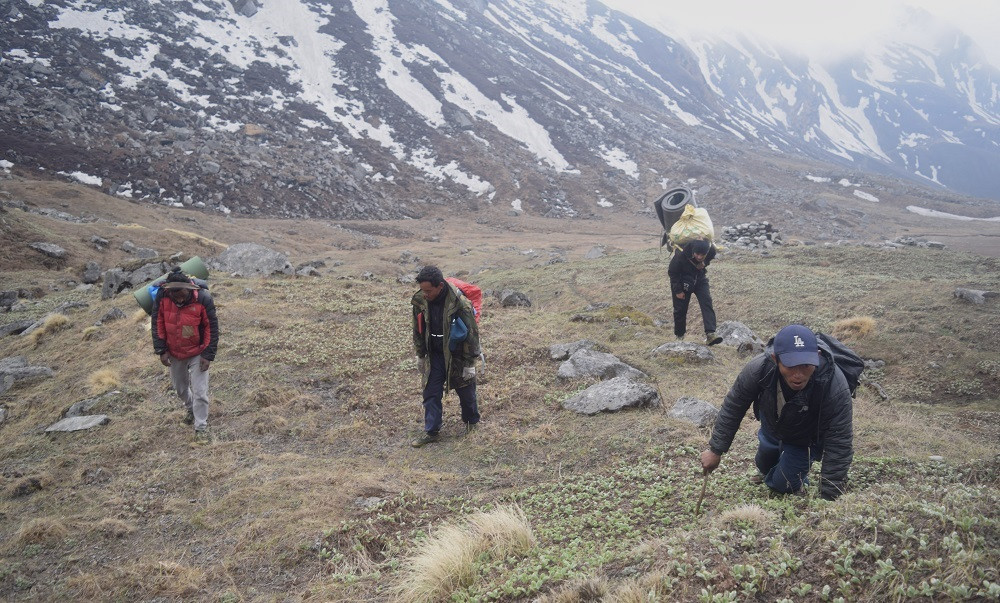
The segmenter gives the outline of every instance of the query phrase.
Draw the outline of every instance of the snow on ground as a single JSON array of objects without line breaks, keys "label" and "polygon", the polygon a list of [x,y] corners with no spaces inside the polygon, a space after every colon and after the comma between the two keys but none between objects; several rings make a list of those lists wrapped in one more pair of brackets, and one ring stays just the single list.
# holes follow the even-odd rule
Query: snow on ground
[{"label": "snow on ground", "polygon": [[907,206],[906,209],[911,212],[922,216],[963,221],[977,221],[1000,222],[1000,216],[988,218],[979,218],[959,215],[923,208],[916,206]]},{"label": "snow on ground", "polygon": [[102,178],[97,176],[90,175],[79,171],[71,172],[67,173],[67,172],[60,171],[56,174],[64,175],[85,184],[100,186],[102,183]]},{"label": "snow on ground", "polygon": [[877,203],[879,202],[879,199],[873,195],[860,190],[854,190],[853,192],[854,196],[861,198],[861,199]]}]

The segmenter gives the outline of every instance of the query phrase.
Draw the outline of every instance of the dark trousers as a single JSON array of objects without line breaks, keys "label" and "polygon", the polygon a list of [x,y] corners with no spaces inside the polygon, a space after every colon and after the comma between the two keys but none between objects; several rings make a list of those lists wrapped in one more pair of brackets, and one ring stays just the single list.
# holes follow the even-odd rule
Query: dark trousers
[{"label": "dark trousers", "polygon": [[705,333],[716,331],[716,318],[709,289],[709,282],[707,276],[702,276],[696,282],[692,290],[688,291],[683,299],[679,299],[676,294],[672,295],[673,306],[674,332],[677,337],[683,337],[686,332],[686,318],[690,301],[692,296],[697,296],[703,319]]},{"label": "dark trousers", "polygon": [[783,443],[762,427],[758,431],[759,446],[754,460],[758,470],[765,476],[764,483],[773,490],[783,493],[797,492],[804,484],[808,484],[807,476],[812,462],[822,459],[822,449],[819,445],[801,446]]},{"label": "dark trousers", "polygon": [[[439,432],[442,426],[443,408],[442,404],[446,374],[446,368],[443,353],[432,353],[428,354],[430,364],[428,380],[423,392],[423,400],[425,419],[425,431],[430,434],[435,435]],[[477,405],[476,384],[474,380],[465,387],[455,389],[460,401],[462,419],[464,423],[474,424],[479,422],[480,416]]]}]

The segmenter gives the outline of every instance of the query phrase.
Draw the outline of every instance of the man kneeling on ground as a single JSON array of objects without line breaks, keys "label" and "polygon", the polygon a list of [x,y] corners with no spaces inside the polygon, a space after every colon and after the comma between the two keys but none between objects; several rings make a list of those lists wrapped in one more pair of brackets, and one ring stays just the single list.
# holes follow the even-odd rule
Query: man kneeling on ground
[{"label": "man kneeling on ground", "polygon": [[708,449],[701,453],[701,462],[706,475],[719,467],[722,455],[728,451],[748,408],[753,405],[754,415],[761,423],[758,433],[759,444],[755,459],[759,474],[750,480],[756,483],[763,483],[776,492],[802,494],[812,461],[822,460],[819,491],[823,499],[833,500],[843,493],[853,456],[852,398],[847,380],[835,363],[831,349],[809,329],[801,325],[789,325],[780,330],[763,353],[750,361],[741,372],[726,397],[715,424]]}]

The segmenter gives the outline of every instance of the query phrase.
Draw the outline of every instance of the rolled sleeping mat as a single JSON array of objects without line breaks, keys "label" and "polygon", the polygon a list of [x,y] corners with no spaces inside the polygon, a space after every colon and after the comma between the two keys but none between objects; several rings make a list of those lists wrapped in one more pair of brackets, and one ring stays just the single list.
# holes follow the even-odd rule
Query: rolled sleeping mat
[{"label": "rolled sleeping mat", "polygon": [[[157,289],[159,284],[167,277],[169,273],[167,273],[145,285],[139,287],[133,291],[133,296],[142,309],[148,314],[151,314],[154,294],[152,289]],[[181,269],[187,275],[195,278],[204,280],[208,278],[208,269],[200,257],[195,256],[179,265]]]},{"label": "rolled sleeping mat", "polygon": [[661,238],[661,248],[667,241],[666,233],[668,233],[673,225],[682,214],[684,209],[689,203],[697,207],[697,204],[694,199],[694,193],[688,188],[683,186],[668,190],[664,193],[653,203],[659,220],[664,230],[664,234]]}]

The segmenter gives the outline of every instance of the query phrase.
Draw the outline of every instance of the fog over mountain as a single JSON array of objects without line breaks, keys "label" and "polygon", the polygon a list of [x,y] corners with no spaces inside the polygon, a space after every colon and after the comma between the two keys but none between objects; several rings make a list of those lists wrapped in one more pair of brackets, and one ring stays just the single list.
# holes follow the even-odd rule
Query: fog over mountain
[{"label": "fog over mountain", "polygon": [[798,195],[771,189],[761,168],[793,170],[804,184],[872,171],[926,190],[1000,200],[1000,73],[959,30],[945,30],[926,13],[913,12],[913,31],[934,29],[936,35],[888,41],[827,65],[743,36],[672,36],[593,0],[164,0],[158,1],[0,0],[0,104],[0,157],[10,169],[72,175],[122,197],[252,214],[378,219],[420,215],[433,205],[475,210],[491,205],[537,215],[579,217],[648,200],[660,190],[681,182],[709,183],[730,197]]}]

